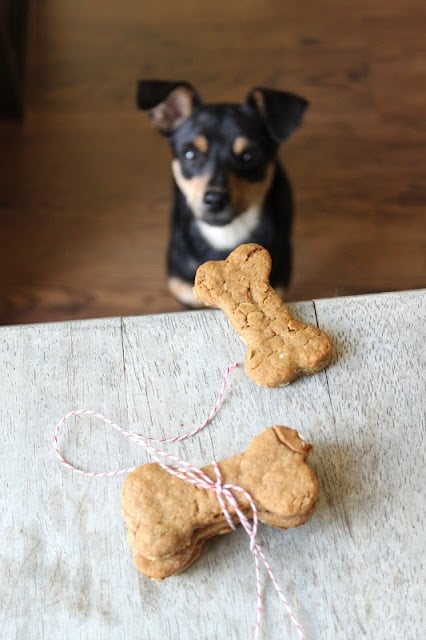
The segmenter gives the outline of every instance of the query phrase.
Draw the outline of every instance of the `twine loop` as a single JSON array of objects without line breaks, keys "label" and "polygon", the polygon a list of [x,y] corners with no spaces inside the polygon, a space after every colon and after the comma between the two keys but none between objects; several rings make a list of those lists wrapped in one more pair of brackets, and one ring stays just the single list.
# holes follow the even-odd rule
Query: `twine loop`
[{"label": "twine loop", "polygon": [[[303,630],[281,589],[269,563],[257,539],[258,526],[259,522],[257,508],[251,494],[243,488],[233,483],[224,483],[219,465],[215,460],[212,464],[216,479],[210,478],[203,470],[159,448],[153,447],[151,443],[167,444],[179,442],[197,435],[213,420],[222,405],[231,372],[240,366],[236,361],[227,367],[217,399],[209,414],[202,424],[187,433],[163,439],[159,439],[131,430],[127,430],[100,413],[89,409],[72,410],[61,418],[54,428],[53,445],[55,455],[63,466],[74,473],[90,478],[107,478],[118,477],[134,471],[137,467],[99,472],[84,471],[66,460],[59,445],[59,436],[61,428],[72,417],[89,416],[102,421],[139,446],[168,473],[199,488],[214,492],[221,510],[230,529],[235,530],[237,525],[231,514],[231,509],[235,514],[236,518],[249,537],[250,547],[254,560],[256,584],[256,615],[254,639],[258,639],[260,633],[263,608],[262,597],[262,585],[260,569],[261,560],[277,594],[291,620],[300,640],[307,640]],[[246,499],[250,517],[246,516],[234,494],[241,494]]]}]

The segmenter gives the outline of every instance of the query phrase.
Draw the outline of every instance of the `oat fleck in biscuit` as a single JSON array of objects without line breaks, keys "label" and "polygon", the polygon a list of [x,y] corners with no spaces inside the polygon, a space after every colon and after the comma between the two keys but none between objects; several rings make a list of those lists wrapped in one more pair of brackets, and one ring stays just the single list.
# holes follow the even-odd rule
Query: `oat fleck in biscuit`
[{"label": "oat fleck in biscuit", "polygon": [[[128,534],[128,539],[137,568],[150,578],[162,579],[184,570],[197,559],[206,540],[214,536],[231,532],[214,491],[199,488],[170,474],[157,463],[149,463],[139,467],[127,477],[122,489],[122,508]],[[264,430],[251,441],[246,451],[218,463],[223,483],[234,483],[246,490],[254,500],[260,521],[271,526],[285,529],[303,524],[312,513],[318,496],[318,482],[314,473],[305,462],[312,446],[302,440],[296,431],[287,427],[275,426]],[[238,492],[235,496],[241,509],[248,518],[252,515],[249,504],[243,493]],[[207,465],[202,469],[211,479],[216,479],[213,465]],[[229,512],[234,523],[239,521],[232,507]]]},{"label": "oat fleck in biscuit", "polygon": [[197,298],[208,306],[219,307],[224,311],[232,325],[248,347],[245,364],[248,376],[260,386],[275,387],[286,385],[299,376],[317,372],[329,365],[332,355],[332,342],[328,335],[316,327],[298,321],[292,317],[288,308],[269,284],[269,277],[271,269],[271,258],[267,250],[257,244],[242,244],[230,254],[226,260],[206,262],[198,268],[195,279],[194,292]]}]

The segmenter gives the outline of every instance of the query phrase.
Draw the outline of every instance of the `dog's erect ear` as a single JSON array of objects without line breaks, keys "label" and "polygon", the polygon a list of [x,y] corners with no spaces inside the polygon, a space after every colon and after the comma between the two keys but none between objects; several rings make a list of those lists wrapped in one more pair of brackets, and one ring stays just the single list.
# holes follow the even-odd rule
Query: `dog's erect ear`
[{"label": "dog's erect ear", "polygon": [[137,105],[140,110],[149,110],[151,119],[155,127],[165,134],[169,134],[180,126],[191,114],[195,106],[201,104],[200,98],[190,84],[185,82],[172,82],[156,80],[140,80],[137,85]]},{"label": "dog's erect ear", "polygon": [[265,124],[272,138],[278,143],[286,139],[300,123],[304,112],[308,105],[308,101],[297,95],[287,92],[262,88],[254,88],[248,95],[246,99],[245,106],[250,109],[256,109],[265,122]]}]

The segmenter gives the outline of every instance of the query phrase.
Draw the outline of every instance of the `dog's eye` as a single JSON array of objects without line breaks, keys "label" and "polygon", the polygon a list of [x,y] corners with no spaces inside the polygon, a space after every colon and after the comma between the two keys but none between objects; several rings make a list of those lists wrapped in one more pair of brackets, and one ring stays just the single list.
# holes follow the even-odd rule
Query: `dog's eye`
[{"label": "dog's eye", "polygon": [[195,146],[191,144],[185,147],[182,151],[181,158],[188,170],[194,171],[202,168],[206,160],[206,154],[204,153]]},{"label": "dog's eye", "polygon": [[186,160],[191,161],[195,160],[197,154],[194,148],[189,148],[184,152],[184,156]]},{"label": "dog's eye", "polygon": [[260,156],[259,151],[255,148],[248,148],[243,150],[235,156],[237,162],[241,169],[250,169],[258,164],[260,160]]}]

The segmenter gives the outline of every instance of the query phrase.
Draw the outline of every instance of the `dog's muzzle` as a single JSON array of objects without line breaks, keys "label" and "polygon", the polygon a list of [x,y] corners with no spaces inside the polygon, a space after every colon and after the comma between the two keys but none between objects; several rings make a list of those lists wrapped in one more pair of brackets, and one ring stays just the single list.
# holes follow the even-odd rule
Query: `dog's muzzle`
[{"label": "dog's muzzle", "polygon": [[229,203],[229,193],[225,190],[216,190],[207,190],[204,195],[203,201],[205,206],[207,210],[213,213],[217,213],[222,211]]},{"label": "dog's muzzle", "polygon": [[209,189],[204,193],[203,200],[203,221],[211,225],[218,226],[222,226],[228,224],[233,218],[232,212],[230,206],[230,199],[228,191],[224,189],[219,189]]}]

